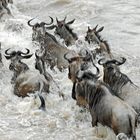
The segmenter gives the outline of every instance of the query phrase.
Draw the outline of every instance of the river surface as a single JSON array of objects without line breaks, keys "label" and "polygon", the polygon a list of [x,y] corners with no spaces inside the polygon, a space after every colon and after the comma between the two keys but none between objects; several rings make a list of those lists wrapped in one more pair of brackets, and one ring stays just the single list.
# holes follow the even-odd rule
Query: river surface
[{"label": "river surface", "polygon": [[[72,26],[74,30],[78,35],[80,39],[84,42],[84,38],[88,26],[95,27],[98,23],[100,27],[104,25],[104,29],[101,34],[104,39],[107,40],[113,53],[118,57],[122,56],[126,57],[127,61],[124,65],[121,66],[121,70],[130,77],[133,82],[140,87],[140,10],[140,0],[39,0],[14,0],[14,5],[9,5],[10,8],[14,17],[4,16],[0,22],[0,40],[2,43],[2,55],[6,49],[10,48],[23,51],[27,48],[29,48],[33,54],[38,47],[38,46],[33,45],[31,39],[32,29],[27,25],[27,21],[33,17],[37,17],[36,20],[41,21],[49,22],[49,15],[54,18],[63,19],[66,15],[68,21],[75,18],[76,20]],[[39,100],[33,98],[34,96],[27,97],[23,99],[18,97],[13,94],[13,88],[10,82],[13,73],[8,68],[10,63],[3,55],[2,58],[4,66],[0,68],[0,140],[73,140],[115,140],[115,137],[112,131],[99,125],[99,128],[91,128],[91,118],[88,111],[82,112],[81,108],[77,106],[75,101],[71,97],[72,82],[67,78],[68,71],[60,72],[55,68],[55,72],[47,69],[49,73],[53,76],[56,82],[65,96],[65,99],[59,96],[57,89],[52,89],[50,94],[46,98],[46,111],[39,110],[38,108],[40,104]],[[24,60],[29,66],[31,70],[35,71],[34,66],[35,61],[34,56],[30,59]],[[138,126],[137,131],[137,140],[140,140],[140,129]]]}]

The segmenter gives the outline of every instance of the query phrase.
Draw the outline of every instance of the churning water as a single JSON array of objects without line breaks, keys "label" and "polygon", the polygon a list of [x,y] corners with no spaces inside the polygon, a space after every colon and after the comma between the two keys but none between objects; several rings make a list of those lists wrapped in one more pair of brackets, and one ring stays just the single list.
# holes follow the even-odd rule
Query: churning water
[{"label": "churning water", "polygon": [[[140,27],[139,29],[140,21],[140,2],[136,0],[66,0],[15,0],[13,5],[9,5],[14,17],[4,16],[0,22],[0,42],[2,42],[2,55],[6,49],[10,48],[18,50],[23,50],[28,47],[33,54],[38,47],[38,46],[33,45],[31,39],[32,30],[27,25],[27,21],[32,17],[37,17],[38,20],[47,22],[49,20],[48,16],[52,16],[53,18],[58,17],[58,19],[62,19],[67,15],[68,20],[75,18],[76,20],[72,27],[73,27],[75,32],[78,33],[79,38],[84,42],[84,37],[87,30],[87,26],[93,27],[97,24],[105,27],[101,34],[109,42],[112,52],[118,57],[123,56],[127,58],[127,62],[121,67],[122,71],[130,77],[134,83],[140,86]],[[54,72],[49,69],[47,70],[54,78],[56,82],[60,87],[60,90],[65,94],[65,99],[59,96],[58,89],[52,89],[50,94],[46,98],[46,110],[45,112],[38,109],[40,102],[36,99],[35,101],[34,96],[28,97],[23,99],[13,95],[13,88],[10,82],[12,75],[8,68],[10,62],[5,59],[4,55],[2,56],[4,66],[0,70],[0,140],[72,140],[116,140],[112,131],[103,127],[95,128],[91,128],[91,118],[88,111],[82,113],[82,109],[77,106],[75,101],[71,97],[72,82],[67,77],[67,70],[61,73],[57,70]],[[28,60],[24,60],[29,66],[31,70],[35,71],[34,66],[35,61],[34,56]],[[137,127],[137,139],[140,140],[140,129]]]}]

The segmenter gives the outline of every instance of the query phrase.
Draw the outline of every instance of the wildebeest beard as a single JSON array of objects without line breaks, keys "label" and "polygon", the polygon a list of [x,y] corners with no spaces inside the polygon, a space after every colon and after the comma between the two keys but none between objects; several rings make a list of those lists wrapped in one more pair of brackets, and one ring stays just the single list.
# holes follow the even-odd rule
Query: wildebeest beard
[{"label": "wildebeest beard", "polygon": [[129,79],[127,75],[124,74],[119,71],[116,71],[114,72],[113,68],[109,67],[111,68],[105,68],[104,70],[104,74],[103,81],[110,86],[114,93],[117,95],[121,94],[123,86],[124,87],[129,81],[132,85],[134,83]]}]

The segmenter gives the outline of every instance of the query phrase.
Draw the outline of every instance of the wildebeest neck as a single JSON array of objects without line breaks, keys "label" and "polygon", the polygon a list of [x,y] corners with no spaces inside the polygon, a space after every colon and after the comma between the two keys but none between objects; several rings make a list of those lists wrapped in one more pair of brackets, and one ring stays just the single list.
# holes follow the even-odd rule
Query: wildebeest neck
[{"label": "wildebeest neck", "polygon": [[102,98],[105,94],[101,86],[102,85],[94,85],[96,86],[90,85],[91,86],[91,90],[89,91],[92,91],[88,93],[89,95],[88,96],[88,100],[89,106],[90,108],[95,107],[96,107],[97,104],[100,104],[100,102]]},{"label": "wildebeest neck", "polygon": [[103,79],[105,83],[109,84],[109,85],[116,95],[118,92],[118,94],[121,93],[121,89],[129,82],[132,83],[132,82],[128,77],[128,76],[124,74],[119,71],[114,72],[113,70],[108,71],[110,70],[106,68],[105,70],[104,68],[104,75]]},{"label": "wildebeest neck", "polygon": [[95,83],[91,80],[85,80],[84,82],[80,82],[79,85],[79,86],[83,87],[81,89],[85,90],[80,92],[85,94],[83,94],[83,95],[85,99],[89,105],[90,108],[95,107],[96,107],[97,104],[99,104],[101,99],[105,94],[103,91],[103,89],[101,87],[101,83]]},{"label": "wildebeest neck", "polygon": [[46,31],[45,36],[46,40],[49,42],[50,41],[54,41],[52,42],[58,43],[55,37],[49,33],[47,32]]},{"label": "wildebeest neck", "polygon": [[29,71],[29,67],[24,63],[20,61],[16,62],[13,66],[12,62],[9,67],[11,71],[12,70],[14,73],[14,74],[12,78],[12,82],[15,82],[16,78],[22,73],[27,71],[28,69]]}]

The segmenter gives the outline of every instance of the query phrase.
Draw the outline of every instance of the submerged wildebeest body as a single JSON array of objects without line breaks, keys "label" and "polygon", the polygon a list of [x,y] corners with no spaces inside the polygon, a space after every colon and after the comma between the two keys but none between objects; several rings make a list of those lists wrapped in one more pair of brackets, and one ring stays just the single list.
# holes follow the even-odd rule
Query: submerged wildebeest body
[{"label": "submerged wildebeest body", "polygon": [[60,37],[60,38],[64,39],[65,43],[67,46],[72,45],[73,45],[78,38],[76,33],[72,32],[74,31],[68,26],[73,23],[74,23],[75,19],[66,23],[66,17],[63,19],[65,20],[59,21],[56,17],[57,25],[54,25],[50,26],[50,30],[51,29],[55,28],[55,34],[59,35]]},{"label": "submerged wildebeest body", "polygon": [[99,48],[96,48],[94,54],[93,54],[95,58],[96,56],[97,55],[105,55],[107,57],[112,58],[112,56],[108,42],[105,40],[101,39],[101,36],[98,34],[105,28],[103,27],[102,27],[97,30],[98,24],[95,28],[92,29],[91,30],[89,26],[88,29],[85,39],[89,44],[92,42],[93,42],[99,45]]},{"label": "submerged wildebeest body", "polygon": [[33,55],[28,53],[30,52],[27,48],[27,53],[24,53],[20,51],[12,51],[11,53],[7,52],[9,51],[9,49],[5,51],[6,56],[6,59],[10,59],[11,61],[9,68],[10,70],[14,72],[13,79],[12,77],[12,82],[14,85],[14,94],[20,97],[24,97],[28,96],[29,93],[35,93],[37,90],[40,93],[44,91],[44,92],[48,93],[49,91],[49,81],[47,81],[45,77],[37,71],[35,74],[34,71],[29,70],[29,66],[21,61],[23,59],[27,59],[31,57]]},{"label": "submerged wildebeest body", "polygon": [[[97,126],[97,124],[98,122],[113,129],[113,130],[117,136],[119,133],[123,133],[127,135],[128,137],[134,139],[132,140],[136,140],[136,130],[137,118],[137,114],[134,109],[127,104],[116,96],[112,95],[111,90],[106,84],[100,81],[98,81],[98,75],[94,75],[93,73],[89,72],[85,72],[80,70],[77,74],[77,82],[75,86],[75,90],[77,103],[78,104],[82,105],[84,103],[88,104],[90,113],[92,117],[92,127]],[[81,102],[82,100],[82,104]]]},{"label": "submerged wildebeest body", "polygon": [[127,75],[121,72],[118,66],[122,65],[127,60],[124,58],[123,57],[121,61],[115,60],[115,59],[104,62],[101,62],[104,60],[99,60],[99,64],[103,65],[104,69],[104,72],[103,81],[109,85],[114,92],[116,96],[117,96],[128,103],[131,106],[135,109],[138,114],[140,114],[140,90],[130,79]]},{"label": "submerged wildebeest body", "polygon": [[[50,55],[48,56],[51,56],[52,60],[50,61],[46,61],[49,62],[51,66],[51,70],[52,68],[53,70],[54,66],[58,66],[57,67],[61,72],[63,68],[67,68],[68,67],[68,63],[64,58],[64,54],[69,52],[73,52],[74,51],[70,50],[69,49],[62,46],[58,43],[55,37],[46,31],[49,27],[45,27],[45,25],[47,24],[43,23],[32,25],[30,24],[31,20],[29,22],[28,20],[28,25],[33,27],[33,33],[32,38],[33,36],[33,40],[35,40],[39,42],[41,46],[41,49],[45,49],[44,58],[44,60],[50,60],[50,57],[48,59],[47,56],[49,55],[45,55],[48,54]],[[52,62],[53,62],[55,63],[50,63]]]}]

